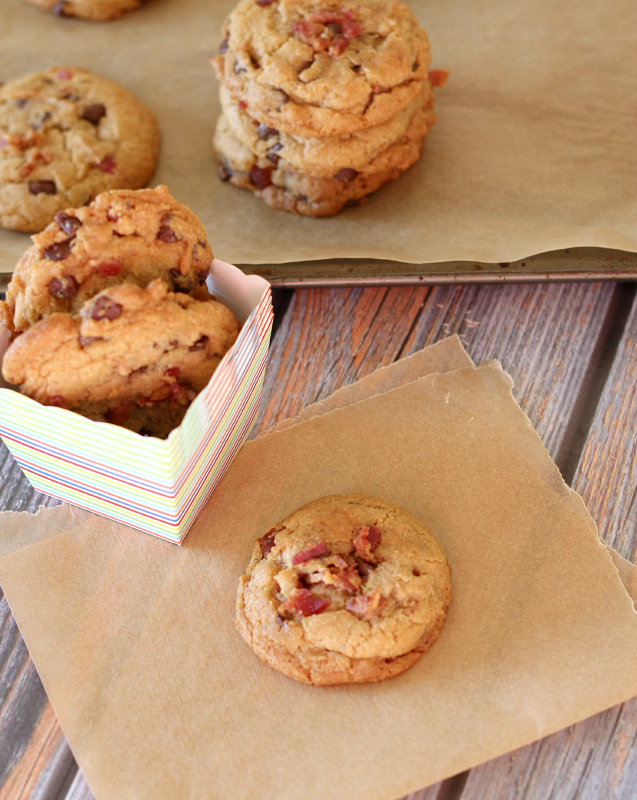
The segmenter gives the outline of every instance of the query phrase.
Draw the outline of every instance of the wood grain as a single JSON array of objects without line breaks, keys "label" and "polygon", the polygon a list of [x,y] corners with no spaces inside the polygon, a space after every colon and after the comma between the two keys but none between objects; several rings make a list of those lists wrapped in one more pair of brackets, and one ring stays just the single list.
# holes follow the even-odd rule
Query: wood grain
[{"label": "wood grain", "polygon": [[[559,458],[564,442],[577,442],[571,435],[574,426],[581,426],[582,397],[593,392],[591,420],[576,482],[601,518],[612,543],[622,544],[624,556],[635,549],[635,490],[637,469],[634,456],[637,312],[633,309],[616,352],[608,352],[609,326],[617,307],[618,287],[611,283],[297,290],[287,305],[279,299],[276,325],[256,431],[262,430],[365,375],[451,333],[458,333],[475,361],[497,357],[515,381],[514,393],[552,454]],[[414,800],[475,800],[483,798],[605,797],[628,800],[632,786],[637,785],[636,758],[637,702],[610,710],[572,728],[409,796]],[[13,703],[25,720],[24,734],[14,739],[13,752],[3,739],[12,740],[11,726],[0,716],[0,799],[31,800],[90,800],[92,794],[74,763],[7,607],[1,605],[0,670],[0,715]],[[36,497],[7,453],[0,450],[1,507],[34,510],[43,498]],[[608,481],[594,476],[603,475],[612,458],[621,462]],[[595,375],[602,375],[601,399],[597,407]]]}]

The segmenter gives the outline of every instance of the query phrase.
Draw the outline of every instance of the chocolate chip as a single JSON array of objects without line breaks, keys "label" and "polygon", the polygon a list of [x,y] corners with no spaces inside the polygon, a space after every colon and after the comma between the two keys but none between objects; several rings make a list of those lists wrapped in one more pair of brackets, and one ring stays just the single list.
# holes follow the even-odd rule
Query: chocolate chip
[{"label": "chocolate chip", "polygon": [[257,127],[257,133],[260,140],[266,140],[272,137],[277,136],[279,131],[262,123]]},{"label": "chocolate chip", "polygon": [[338,171],[334,176],[335,179],[339,181],[344,183],[348,183],[354,181],[357,177],[359,173],[352,168],[344,168]]},{"label": "chocolate chip", "polygon": [[240,75],[248,71],[243,67],[237,59],[234,64],[233,70],[236,75]]},{"label": "chocolate chip", "polygon": [[66,275],[52,278],[48,286],[50,294],[58,299],[66,299],[72,297],[76,292],[78,288],[78,283],[72,276]]},{"label": "chocolate chip", "polygon": [[121,304],[115,302],[110,298],[108,296],[102,295],[95,302],[91,310],[91,317],[95,320],[100,320],[104,319],[113,320],[117,318],[121,315],[123,308]]},{"label": "chocolate chip", "polygon": [[203,350],[206,348],[209,338],[207,335],[203,335],[192,345],[188,349],[193,352]]},{"label": "chocolate chip", "polygon": [[66,259],[70,255],[72,240],[69,239],[62,242],[56,243],[44,249],[43,255],[46,260],[59,261]]},{"label": "chocolate chip", "polygon": [[78,229],[82,226],[82,222],[76,217],[60,211],[55,216],[55,221],[64,232],[72,239],[76,234]]},{"label": "chocolate chip", "polygon": [[227,167],[227,166],[223,164],[219,166],[218,171],[219,176],[222,181],[226,182],[230,180],[232,176],[232,170]]},{"label": "chocolate chip", "polygon": [[219,49],[219,53],[223,55],[224,54],[228,52],[229,46],[229,37],[226,37],[222,42],[220,45]]},{"label": "chocolate chip", "polygon": [[250,182],[257,188],[262,190],[271,184],[271,180],[272,168],[268,167],[264,168],[255,165],[250,169],[249,176]]},{"label": "chocolate chip", "polygon": [[412,66],[412,71],[414,72],[418,70],[419,65],[418,61],[415,61]]},{"label": "chocolate chip", "polygon": [[333,22],[329,22],[324,26],[328,29],[332,36],[343,34],[343,28],[341,23],[336,21],[331,21]]},{"label": "chocolate chip", "polygon": [[152,431],[149,428],[143,427],[139,430],[139,434],[146,437],[152,436],[154,435]]},{"label": "chocolate chip", "polygon": [[56,194],[56,186],[54,182],[46,180],[44,181],[29,182],[29,190],[31,194],[36,195],[42,193],[52,195]]},{"label": "chocolate chip", "polygon": [[72,16],[66,12],[65,7],[66,3],[63,0],[54,4],[51,11],[59,16],[66,17]]},{"label": "chocolate chip", "polygon": [[250,54],[250,58],[251,64],[254,69],[258,69],[260,67],[260,63],[259,62],[254,55]]},{"label": "chocolate chip", "polygon": [[166,243],[174,243],[181,240],[179,236],[170,228],[168,224],[172,218],[171,214],[167,214],[161,219],[159,230],[155,238]]},{"label": "chocolate chip", "polygon": [[88,346],[92,343],[96,341],[103,341],[103,337],[97,337],[83,336],[79,335],[78,338],[79,346],[83,349]]},{"label": "chocolate chip", "polygon": [[267,152],[266,156],[269,161],[274,165],[272,166],[277,166],[280,159],[280,158],[277,154],[273,149],[271,149]]},{"label": "chocolate chip", "polygon": [[52,118],[50,111],[46,111],[38,115],[37,119],[33,123],[34,130],[39,130],[43,124]]},{"label": "chocolate chip", "polygon": [[162,224],[159,229],[157,234],[156,239],[161,241],[165,243],[174,243],[182,240],[180,238],[167,224]]},{"label": "chocolate chip", "polygon": [[94,125],[98,125],[99,121],[106,115],[106,109],[104,105],[100,103],[90,105],[84,109],[79,118],[86,120]]},{"label": "chocolate chip", "polygon": [[23,108],[27,105],[28,101],[28,98],[19,98],[16,100],[16,104],[19,109]]},{"label": "chocolate chip", "polygon": [[207,270],[205,271],[197,274],[197,280],[199,284],[200,285],[201,285],[205,284],[209,275],[209,271]]}]

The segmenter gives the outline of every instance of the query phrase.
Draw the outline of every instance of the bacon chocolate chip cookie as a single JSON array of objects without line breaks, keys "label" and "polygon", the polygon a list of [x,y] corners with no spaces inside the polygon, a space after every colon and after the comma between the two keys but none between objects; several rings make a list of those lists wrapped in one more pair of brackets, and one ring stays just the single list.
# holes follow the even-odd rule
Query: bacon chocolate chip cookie
[{"label": "bacon chocolate chip cookie", "polygon": [[278,130],[306,137],[349,134],[389,120],[420,93],[422,81],[427,79],[430,57],[427,36],[408,7],[394,0],[241,0],[224,25],[220,54],[212,62],[221,83],[241,102],[250,116]]},{"label": "bacon chocolate chip cookie", "polygon": [[377,681],[397,675],[411,667],[438,638],[451,597],[450,569],[436,538],[422,522],[391,502],[375,497],[353,495],[324,497],[298,509],[258,539],[246,574],[240,580],[237,603],[237,627],[254,652],[271,666],[298,681],[319,685]]},{"label": "bacon chocolate chip cookie", "polygon": [[56,67],[8,83],[0,87],[0,227],[27,232],[40,231],[51,223],[58,211],[84,205],[101,192],[112,189],[136,189],[145,185],[153,175],[159,154],[160,135],[156,117],[134,97],[116,84],[76,67]]},{"label": "bacon chocolate chip cookie", "polygon": [[145,434],[163,437],[178,424],[196,394],[205,387],[221,359],[236,340],[239,326],[229,309],[212,298],[202,302],[182,293],[171,293],[163,280],[154,280],[144,289],[131,282],[109,287],[85,302],[76,314],[54,313],[41,320],[15,339],[5,354],[2,367],[3,376],[8,382],[19,386],[21,392],[46,405],[62,406],[95,420],[111,422]]},{"label": "bacon chocolate chip cookie", "polygon": [[129,281],[144,286],[157,277],[163,279],[173,291],[189,293],[200,300],[209,296],[205,283],[213,257],[203,226],[192,211],[172,198],[164,185],[153,189],[117,190],[101,194],[89,206],[57,212],[54,222],[42,232],[33,236],[33,243],[18,262],[7,290],[5,303],[0,301],[0,321],[14,334],[24,331],[44,317],[56,312],[76,313],[87,299],[111,285]]}]

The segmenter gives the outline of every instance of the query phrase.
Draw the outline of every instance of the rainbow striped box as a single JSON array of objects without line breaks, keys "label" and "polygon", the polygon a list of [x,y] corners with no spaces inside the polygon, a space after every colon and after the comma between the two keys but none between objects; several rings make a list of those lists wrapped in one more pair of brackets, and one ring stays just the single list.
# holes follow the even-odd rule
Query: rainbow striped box
[{"label": "rainbow striped box", "polygon": [[[259,276],[247,276],[235,267],[216,260],[212,263],[208,285],[212,293],[231,310],[243,325],[237,341],[218,366],[206,388],[193,401],[181,425],[164,440],[142,436],[112,424],[92,421],[63,408],[44,406],[10,388],[0,388],[0,435],[35,489],[175,543],[180,543],[254,425],[261,393],[273,317],[270,284]],[[0,325],[0,359],[8,345],[9,332]]]}]

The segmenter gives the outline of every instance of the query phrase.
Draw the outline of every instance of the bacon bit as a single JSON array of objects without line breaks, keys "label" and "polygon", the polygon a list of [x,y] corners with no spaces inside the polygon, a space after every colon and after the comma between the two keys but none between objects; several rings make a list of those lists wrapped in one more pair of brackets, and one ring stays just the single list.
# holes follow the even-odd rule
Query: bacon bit
[{"label": "bacon bit", "polygon": [[137,406],[141,408],[153,406],[153,402],[150,397],[144,396],[140,396],[136,401]]},{"label": "bacon bit", "polygon": [[98,265],[97,270],[101,276],[114,276],[118,275],[121,269],[121,262],[118,260],[112,260],[103,262]]},{"label": "bacon bit", "polygon": [[107,419],[110,423],[122,425],[127,421],[133,408],[133,404],[128,401],[124,401],[108,411],[106,414]]},{"label": "bacon bit", "polygon": [[359,590],[362,584],[362,579],[355,567],[349,567],[348,569],[338,572],[335,576],[334,585],[338,588],[346,592],[355,592]]},{"label": "bacon bit", "polygon": [[381,538],[381,533],[380,529],[373,525],[360,525],[353,531],[353,548],[356,556],[370,563],[376,563],[377,559],[371,552],[380,544]]},{"label": "bacon bit", "polygon": [[316,544],[294,555],[292,559],[292,564],[295,565],[299,564],[314,558],[318,558],[329,554],[329,550],[324,541],[321,540]]},{"label": "bacon bit", "polygon": [[238,106],[241,111],[245,111],[247,107],[247,105],[245,101],[240,100],[238,103]]},{"label": "bacon bit", "polygon": [[180,372],[180,367],[176,366],[171,368],[166,369],[164,374],[171,377],[175,377],[179,376]]},{"label": "bacon bit", "polygon": [[340,56],[348,46],[349,42],[349,38],[342,33],[333,37],[329,45],[328,51],[330,56],[336,57]]},{"label": "bacon bit", "polygon": [[27,163],[19,169],[18,174],[20,178],[27,178],[34,169],[34,163]]},{"label": "bacon bit", "polygon": [[69,69],[61,69],[57,71],[57,76],[61,79],[71,79],[73,76],[73,72]]},{"label": "bacon bit", "polygon": [[328,50],[330,55],[337,57],[341,55],[347,47],[351,39],[362,32],[362,26],[354,20],[353,14],[349,9],[342,12],[334,12],[326,10],[313,13],[306,18],[293,22],[293,32],[302,41],[312,46],[315,52],[323,52]]},{"label": "bacon bit", "polygon": [[256,0],[256,5],[262,7],[266,7],[273,4],[273,3],[277,1],[278,0]]},{"label": "bacon bit", "polygon": [[360,618],[370,619],[379,615],[383,606],[386,601],[382,596],[379,589],[377,588],[371,592],[353,597],[346,604],[346,610]]},{"label": "bacon bit", "polygon": [[374,566],[370,564],[358,557],[355,558],[358,573],[364,578],[368,577],[374,570]]},{"label": "bacon bit", "polygon": [[322,612],[330,605],[329,601],[321,599],[312,595],[311,590],[304,589],[294,589],[286,601],[278,607],[278,614],[288,612],[297,613],[304,617],[314,615]]},{"label": "bacon bit", "polygon": [[257,540],[260,546],[262,558],[265,558],[270,552],[273,548],[275,544],[275,540],[276,530],[273,528],[269,531],[262,537]]},{"label": "bacon bit", "polygon": [[449,70],[440,69],[429,70],[428,76],[431,86],[438,88],[443,88],[446,84],[449,74]]},{"label": "bacon bit", "polygon": [[51,163],[53,159],[51,152],[45,148],[39,152],[38,157],[42,161],[47,164]]},{"label": "bacon bit", "polygon": [[59,407],[64,407],[68,404],[66,398],[60,395],[54,395],[49,398],[48,403],[49,405]]},{"label": "bacon bit", "polygon": [[100,163],[93,165],[102,171],[109,174],[113,174],[116,169],[116,163],[114,158],[112,154],[107,154]]}]

